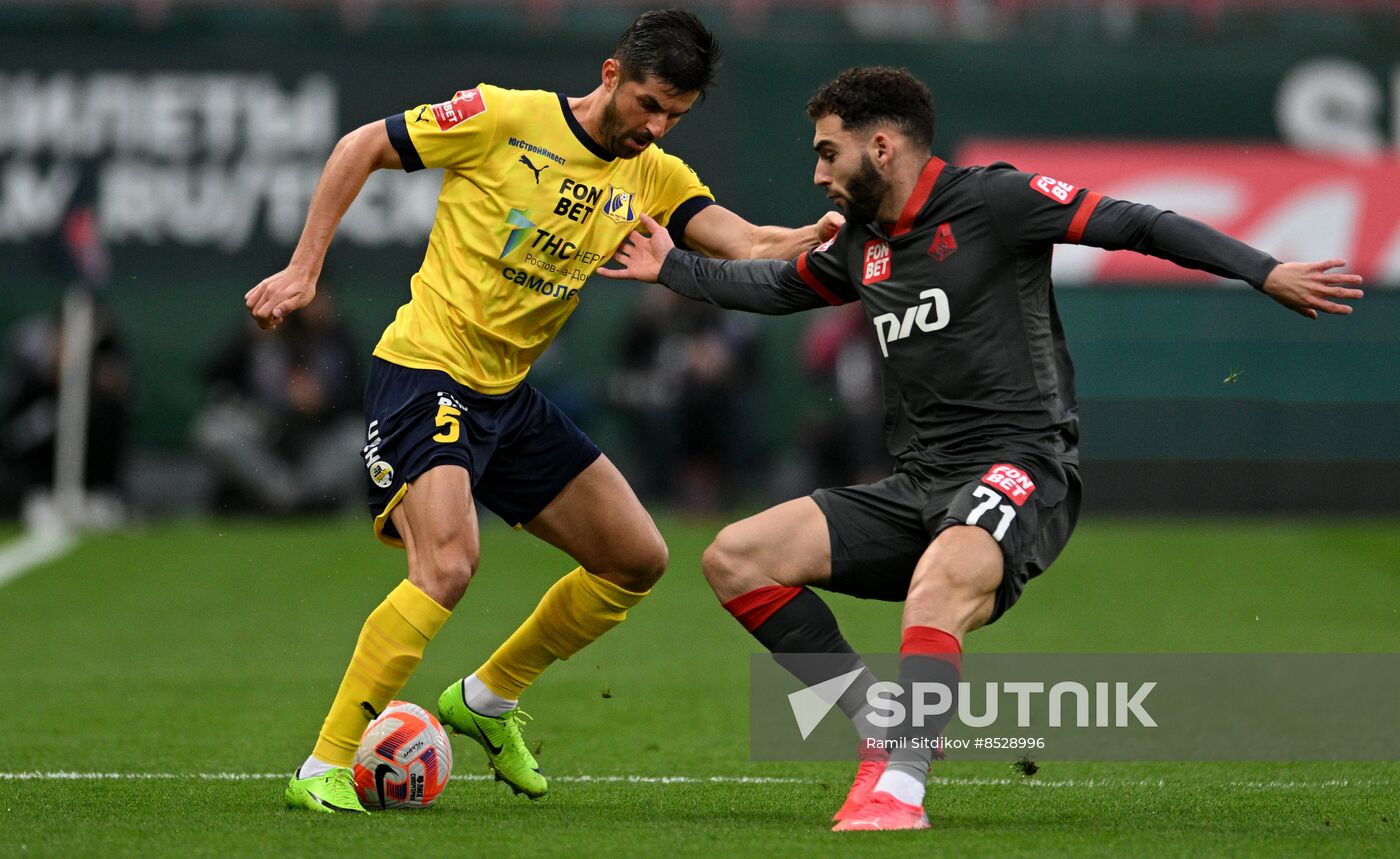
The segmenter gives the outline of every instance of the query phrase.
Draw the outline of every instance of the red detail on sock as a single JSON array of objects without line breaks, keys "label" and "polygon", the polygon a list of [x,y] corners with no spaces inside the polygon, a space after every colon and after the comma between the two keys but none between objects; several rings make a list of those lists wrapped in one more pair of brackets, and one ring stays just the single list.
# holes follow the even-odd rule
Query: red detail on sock
[{"label": "red detail on sock", "polygon": [[801,592],[803,588],[773,585],[761,587],[741,595],[723,604],[723,608],[730,612],[751,634],[786,604]]},{"label": "red detail on sock", "polygon": [[901,656],[916,655],[930,656],[944,659],[961,672],[961,646],[957,638],[951,634],[938,628],[922,626],[912,626],[904,629],[900,651]]},{"label": "red detail on sock", "polygon": [[858,760],[861,762],[877,762],[881,763],[889,761],[890,755],[889,751],[881,745],[867,740],[862,740],[858,747]]}]

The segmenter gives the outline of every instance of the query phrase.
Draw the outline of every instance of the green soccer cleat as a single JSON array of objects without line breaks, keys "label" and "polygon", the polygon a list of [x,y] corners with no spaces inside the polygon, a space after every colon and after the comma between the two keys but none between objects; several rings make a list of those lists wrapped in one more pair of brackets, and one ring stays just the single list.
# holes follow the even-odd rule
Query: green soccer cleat
[{"label": "green soccer cleat", "polygon": [[465,703],[463,681],[459,680],[444,690],[439,699],[439,717],[442,723],[479,743],[484,749],[497,780],[506,782],[516,794],[525,794],[531,801],[543,797],[548,789],[547,780],[541,775],[537,761],[526,747],[521,732],[520,721],[523,714],[517,707],[498,717],[483,716],[471,710]]},{"label": "green soccer cleat", "polygon": [[288,806],[323,813],[334,813],[339,812],[368,814],[359,801],[354,785],[352,771],[347,768],[334,768],[319,776],[301,778],[294,774],[283,794]]}]

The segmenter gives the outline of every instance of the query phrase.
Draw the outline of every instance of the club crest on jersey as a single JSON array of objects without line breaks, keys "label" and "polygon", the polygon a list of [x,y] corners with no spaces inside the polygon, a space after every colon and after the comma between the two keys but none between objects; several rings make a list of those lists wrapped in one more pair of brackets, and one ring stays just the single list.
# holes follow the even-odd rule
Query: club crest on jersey
[{"label": "club crest on jersey", "polygon": [[891,275],[891,250],[887,241],[880,239],[873,239],[865,242],[864,249],[862,271],[862,284],[868,285],[886,280]]},{"label": "club crest on jersey", "polygon": [[446,131],[475,116],[486,111],[487,107],[479,89],[470,89],[457,92],[451,101],[433,105],[432,110],[439,130]]},{"label": "club crest on jersey", "polygon": [[982,477],[981,481],[1000,491],[1019,508],[1033,494],[1036,488],[1029,474],[1016,466],[1009,464],[996,464]]},{"label": "club crest on jersey", "polygon": [[1030,187],[1049,198],[1061,204],[1067,204],[1072,198],[1077,189],[1075,185],[1043,175],[1035,175],[1030,182]]},{"label": "club crest on jersey", "polygon": [[951,227],[950,222],[943,222],[937,227],[934,238],[928,252],[935,260],[941,262],[945,260],[958,250],[958,246]]},{"label": "club crest on jersey", "polygon": [[607,200],[602,209],[604,215],[619,223],[627,223],[636,219],[633,209],[633,193],[620,189],[615,186],[609,186]]}]

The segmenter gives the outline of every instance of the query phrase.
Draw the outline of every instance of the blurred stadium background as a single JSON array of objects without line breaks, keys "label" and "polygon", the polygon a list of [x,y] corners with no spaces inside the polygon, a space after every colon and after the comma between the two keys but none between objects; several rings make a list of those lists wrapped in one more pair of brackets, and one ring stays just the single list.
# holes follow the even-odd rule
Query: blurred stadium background
[{"label": "blurred stadium background", "polygon": [[[1400,5],[1393,2],[1268,0],[946,0],[727,0],[695,6],[720,34],[728,59],[712,97],[664,143],[705,177],[721,202],[757,222],[808,223],[826,202],[811,186],[810,129],[801,109],[811,90],[849,64],[905,65],[932,85],[938,111],[937,153],[964,164],[999,160],[1203,218],[1283,258],[1344,257],[1368,278],[1369,294],[1353,317],[1306,322],[1247,291],[1137,257],[1063,248],[1057,255],[1058,296],[1079,373],[1088,512],[1371,512],[1400,510],[1400,293]],[[57,340],[40,336],[75,282],[97,288],[99,347],[94,368],[87,482],[101,478],[136,515],[227,509],[299,509],[316,506],[237,496],[239,463],[200,443],[199,416],[217,396],[216,358],[239,352],[243,292],[286,262],[324,157],[340,134],[360,124],[483,81],[586,93],[615,36],[645,3],[548,0],[520,3],[366,0],[229,3],[200,0],[2,2],[0,21],[0,331],[5,333],[5,513],[18,516],[28,489],[45,481],[52,408],[15,392],[52,368]],[[818,483],[855,481],[881,468],[863,330],[836,310],[773,321],[706,314],[632,287],[595,282],[562,338],[530,378],[566,406],[634,478],[646,500],[708,512],[792,496]],[[401,301],[424,248],[438,177],[377,174],[342,226],[323,279],[360,362]],[[329,386],[319,394],[356,409],[359,397]],[[357,451],[344,444],[340,466],[353,469]],[[339,380],[358,390],[353,366]]]},{"label": "blurred stadium background", "polygon": [[[279,807],[282,773],[304,753],[364,613],[401,574],[401,559],[364,528],[357,414],[362,366],[422,257],[439,177],[376,174],[339,231],[317,305],[294,337],[252,331],[241,295],[286,263],[326,154],[344,131],[480,82],[587,93],[615,37],[646,3],[546,0],[518,3],[441,0],[131,0],[0,1],[0,634],[0,675],[18,705],[0,709],[8,761],[0,770],[0,854],[60,855],[327,854],[394,839],[395,850],[557,853],[585,839],[597,855],[822,855],[832,851],[822,818],[850,776],[846,764],[763,765],[746,761],[747,654],[756,647],[715,604],[696,569],[706,541],[739,512],[881,471],[878,403],[865,322],[839,309],[774,320],[712,314],[655,289],[595,280],[561,339],[530,376],[596,438],[658,512],[675,570],[630,622],[530,690],[531,734],[559,787],[546,804],[508,803],[463,744],[444,813],[322,828]],[[988,652],[1396,651],[1400,622],[1400,3],[1359,0],[719,0],[693,5],[719,34],[728,57],[716,90],[663,144],[705,177],[720,201],[756,222],[808,223],[821,213],[803,104],[817,86],[851,64],[905,65],[932,85],[939,117],[935,152],[956,163],[998,160],[1202,218],[1283,258],[1345,257],[1369,282],[1355,315],[1307,322],[1249,291],[1136,258],[1063,247],[1057,254],[1057,298],[1078,370],[1087,497],[1079,535],[1018,611],[972,641]],[[1383,855],[1394,852],[1396,763],[1046,764],[1033,783],[997,764],[948,763],[929,801],[939,846],[964,855]],[[403,695],[425,703],[507,634],[569,562],[486,516],[483,574]],[[837,597],[831,602],[857,649],[894,648],[898,607]],[[114,529],[74,542],[62,524],[77,520]],[[92,354],[69,364],[71,398],[58,395],[63,352]],[[93,490],[53,501],[54,459],[60,482]],[[841,852],[888,855],[887,844],[864,843]]]}]

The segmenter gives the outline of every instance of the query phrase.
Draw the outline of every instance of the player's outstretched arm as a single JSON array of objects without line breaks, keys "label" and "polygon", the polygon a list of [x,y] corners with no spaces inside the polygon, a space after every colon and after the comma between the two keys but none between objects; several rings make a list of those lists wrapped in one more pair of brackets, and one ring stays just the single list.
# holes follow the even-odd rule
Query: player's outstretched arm
[{"label": "player's outstretched arm", "polygon": [[824,306],[825,301],[799,279],[793,263],[762,259],[723,260],[705,258],[693,253],[676,249],[668,231],[648,215],[642,214],[640,218],[646,233],[635,231],[623,242],[611,260],[620,266],[613,269],[598,269],[596,273],[603,277],[660,283],[680,295],[724,308],[767,314],[783,314]]},{"label": "player's outstretched arm", "polygon": [[1111,250],[1129,249],[1172,261],[1179,265],[1245,281],[1288,308],[1313,320],[1319,312],[1346,315],[1354,309],[1338,300],[1362,299],[1361,276],[1331,271],[1347,264],[1339,259],[1311,262],[1280,262],[1268,254],[1223,233],[1202,222],[1144,204],[1104,198],[1094,208],[1079,242]]},{"label": "player's outstretched arm", "polygon": [[289,265],[281,271],[265,279],[245,294],[245,304],[258,325],[265,329],[276,327],[290,313],[308,304],[315,296],[316,286],[328,247],[340,220],[363,186],[370,173],[378,169],[403,166],[399,156],[390,142],[384,122],[380,121],[362,127],[343,136],[331,154],[315,189],[303,230]]},{"label": "player's outstretched arm", "polygon": [[1346,265],[1345,260],[1333,259],[1318,262],[1284,262],[1274,267],[1263,284],[1262,291],[1287,308],[1312,319],[1317,319],[1319,311],[1331,314],[1345,315],[1353,312],[1353,307],[1339,303],[1338,299],[1361,299],[1365,293],[1356,287],[1364,281],[1360,275],[1331,271]]},{"label": "player's outstretched arm", "polygon": [[685,227],[685,240],[688,245],[706,256],[723,259],[791,259],[834,237],[844,223],[844,216],[836,212],[827,212],[817,223],[797,228],[753,225],[733,212],[719,205],[710,205],[695,215]]}]

